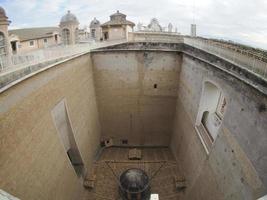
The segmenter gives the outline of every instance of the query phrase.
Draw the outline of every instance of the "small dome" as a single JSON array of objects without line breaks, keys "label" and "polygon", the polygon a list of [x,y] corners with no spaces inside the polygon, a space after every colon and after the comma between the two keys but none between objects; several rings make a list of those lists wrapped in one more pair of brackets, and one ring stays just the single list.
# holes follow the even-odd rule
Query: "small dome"
[{"label": "small dome", "polygon": [[4,17],[7,18],[6,13],[4,9],[4,7],[3,9],[0,5],[0,17]]},{"label": "small dome", "polygon": [[67,14],[64,15],[61,19],[60,23],[79,23],[79,22],[76,16],[69,11],[68,10]]},{"label": "small dome", "polygon": [[100,25],[100,21],[95,18],[91,21],[90,26],[90,28],[95,27],[101,26]]},{"label": "small dome", "polygon": [[126,20],[126,15],[122,13],[118,12],[120,11],[118,9],[117,12],[111,15],[110,14],[110,19],[113,20],[122,21]]},{"label": "small dome", "polygon": [[116,10],[118,11],[110,16],[126,16],[126,15],[122,13],[118,10]]}]

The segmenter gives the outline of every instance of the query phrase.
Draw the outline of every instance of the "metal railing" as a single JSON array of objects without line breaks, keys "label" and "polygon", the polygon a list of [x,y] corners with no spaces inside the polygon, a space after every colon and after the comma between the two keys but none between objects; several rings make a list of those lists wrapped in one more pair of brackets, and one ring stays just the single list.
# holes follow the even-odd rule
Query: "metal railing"
[{"label": "metal railing", "polygon": [[50,63],[56,62],[64,59],[78,55],[83,53],[88,52],[92,49],[103,47],[111,45],[118,44],[124,42],[126,42],[126,40],[115,40],[117,41],[103,42],[93,42],[81,44],[72,45],[64,46],[59,46],[46,48],[32,51],[27,53],[11,55],[12,56],[1,56],[0,59],[0,75],[14,71],[23,68],[49,62]]},{"label": "metal railing", "polygon": [[246,50],[234,45],[235,44],[232,45],[226,44],[222,42],[216,42],[212,40],[197,38],[184,37],[184,43],[188,45],[205,51],[212,54],[216,55],[220,57],[236,64],[250,71],[251,71],[267,80],[267,57],[262,54],[251,52],[253,51]]},{"label": "metal railing", "polygon": [[[145,32],[134,32],[129,34],[128,41],[133,41],[137,42],[140,41],[161,42],[180,43],[184,43],[190,46],[203,50],[207,52],[218,56],[231,62],[235,63],[241,67],[253,72],[267,80],[267,57],[262,54],[256,53],[255,52],[240,48],[238,45],[231,45],[221,42],[207,39],[199,38],[187,37],[176,34],[165,34]],[[124,38],[123,40],[118,40],[106,42],[93,42],[68,46],[62,46],[52,47],[44,49],[33,51],[28,53],[9,56],[10,57],[2,56],[0,58],[0,75],[8,72],[29,66],[36,65],[40,63],[52,62],[56,62],[60,60],[80,54],[92,50],[90,49],[98,48],[121,43],[126,42]]]}]

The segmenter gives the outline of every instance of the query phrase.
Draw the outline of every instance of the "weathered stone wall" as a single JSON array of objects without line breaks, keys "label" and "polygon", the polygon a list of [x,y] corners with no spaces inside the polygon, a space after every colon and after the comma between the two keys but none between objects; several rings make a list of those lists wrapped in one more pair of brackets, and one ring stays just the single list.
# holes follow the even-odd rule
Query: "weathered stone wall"
[{"label": "weathered stone wall", "polygon": [[[102,33],[107,32],[108,32],[108,39],[106,39],[110,41],[115,40],[126,39],[126,33],[127,35],[125,27],[119,26],[113,26],[115,27],[111,26],[113,27],[103,28],[102,29]],[[104,39],[104,36],[103,37]]]},{"label": "weathered stone wall", "polygon": [[[113,138],[117,145],[122,145],[122,140],[128,140],[128,145],[159,146],[170,146],[180,165],[187,181],[187,188],[183,197],[184,200],[254,200],[266,193],[267,177],[266,143],[267,115],[266,109],[267,99],[261,91],[267,87],[259,82],[244,82],[244,75],[249,81],[251,77],[239,70],[229,73],[235,68],[228,65],[230,69],[211,66],[226,64],[212,55],[192,49],[186,49],[182,54],[180,45],[160,45],[141,43],[136,46],[132,44],[103,49],[69,60],[38,73],[11,87],[0,94],[0,188],[19,198],[32,200],[39,199],[80,199],[84,191],[81,180],[76,175],[66,153],[55,126],[51,112],[60,101],[65,100],[75,139],[85,166],[89,170],[98,147],[100,138],[104,139]],[[207,154],[196,131],[195,126],[203,85],[206,80],[216,83],[222,90],[227,100],[227,107],[218,136],[209,153]]]},{"label": "weathered stone wall", "polygon": [[104,139],[112,138],[118,141],[123,139],[127,139],[129,145],[161,145],[168,146],[170,137],[172,132],[172,125],[175,112],[175,107],[177,95],[178,82],[181,60],[181,55],[175,52],[132,51],[111,51],[109,52],[96,52],[92,54],[96,92],[101,125],[102,135]]},{"label": "weathered stone wall", "polygon": [[1,93],[0,98],[0,156],[1,160],[0,165],[0,188],[21,199],[34,200],[62,199],[67,200],[79,199],[84,190],[82,185],[82,181],[77,176],[69,160],[58,134],[52,118],[51,111],[61,100],[65,99],[72,128],[77,145],[86,168],[90,169],[96,151],[99,143],[100,129],[93,81],[92,66],[89,54],[87,54],[54,66],[27,79]]},{"label": "weathered stone wall", "polygon": [[[179,81],[179,86],[173,136],[171,142],[171,146],[175,155],[180,162],[186,178],[188,186],[185,193],[184,199],[189,200],[217,200],[221,199],[246,200],[254,200],[266,193],[266,189],[267,179],[267,173],[266,150],[267,138],[266,134],[267,126],[267,115],[266,111],[260,111],[260,106],[267,103],[266,97],[259,92],[248,85],[226,73],[207,64],[184,54]],[[218,136],[208,156],[196,131],[195,126],[201,95],[204,80],[212,81],[217,84],[222,89],[227,101],[227,108]]]}]

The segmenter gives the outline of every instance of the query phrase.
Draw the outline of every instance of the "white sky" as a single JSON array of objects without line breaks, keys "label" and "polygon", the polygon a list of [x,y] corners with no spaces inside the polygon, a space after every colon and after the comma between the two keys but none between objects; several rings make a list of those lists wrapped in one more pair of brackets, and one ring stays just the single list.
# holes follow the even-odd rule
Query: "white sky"
[{"label": "white sky", "polygon": [[0,0],[0,4],[6,11],[9,18],[12,22],[10,28],[36,27],[41,26],[57,26],[62,16],[69,10],[75,14],[80,22],[80,26],[82,29],[85,25],[89,25],[90,21],[95,17],[103,23],[109,20],[109,16],[118,10],[127,15],[127,19],[136,23],[141,22],[147,25],[152,17],[156,17],[162,26],[167,26],[170,21],[182,34],[189,34],[190,29],[190,25],[194,20],[197,25],[197,34],[201,36],[227,39],[257,47],[267,49],[267,0],[100,0],[8,0]]}]

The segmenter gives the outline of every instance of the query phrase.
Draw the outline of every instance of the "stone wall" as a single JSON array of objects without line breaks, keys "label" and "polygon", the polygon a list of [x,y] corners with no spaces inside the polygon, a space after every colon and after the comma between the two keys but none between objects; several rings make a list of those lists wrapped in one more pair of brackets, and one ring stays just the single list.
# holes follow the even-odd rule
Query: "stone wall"
[{"label": "stone wall", "polygon": [[172,124],[175,112],[175,107],[177,94],[178,82],[181,60],[181,55],[175,52],[159,52],[139,51],[134,52],[123,51],[103,52],[99,51],[92,54],[96,92],[101,124],[103,139],[113,138],[121,145],[120,141],[126,139],[129,145],[159,145],[168,146],[172,130]]},{"label": "stone wall", "polygon": [[[78,178],[70,162],[56,128],[51,112],[60,101],[65,101],[75,141],[86,169],[90,170],[93,160],[101,139],[114,139],[116,145],[124,145],[123,140],[129,145],[154,146],[170,146],[184,173],[187,183],[187,188],[183,196],[182,200],[254,200],[266,193],[267,178],[267,171],[266,146],[267,114],[266,110],[267,98],[263,93],[266,89],[265,82],[258,81],[242,71],[230,71],[238,67],[228,63],[229,69],[218,66],[226,63],[217,57],[188,47],[181,53],[179,45],[170,45],[141,43],[136,45],[126,44],[99,50],[74,58],[46,69],[10,87],[2,92],[0,96],[0,159],[0,188],[19,198],[32,200],[39,199],[80,199],[84,191],[82,184],[82,180]],[[195,126],[199,110],[204,81],[209,81],[216,84],[222,90],[227,102],[227,108],[217,137],[208,154],[205,149],[196,130]]]},{"label": "stone wall", "polygon": [[[266,111],[260,110],[260,106],[267,103],[266,96],[239,80],[226,73],[207,64],[184,54],[179,80],[179,88],[176,109],[176,113],[174,125],[174,131],[171,144],[174,153],[181,164],[188,184],[184,198],[187,200],[215,200],[223,199],[244,200],[254,200],[266,193],[267,175],[266,166],[266,147],[267,139],[266,135],[267,125],[267,116]],[[207,154],[196,131],[195,127],[200,101],[203,84],[207,80],[216,83],[222,89],[227,101],[227,107],[218,136],[213,145],[208,155]]]},{"label": "stone wall", "polygon": [[176,43],[183,43],[184,39],[184,36],[180,36],[182,35],[176,33],[162,32],[145,32],[139,31],[141,32],[128,32],[128,41],[131,42],[157,42]]},{"label": "stone wall", "polygon": [[83,161],[87,170],[91,167],[93,159],[98,147],[99,142],[100,130],[93,80],[92,67],[90,56],[87,54],[54,66],[27,79],[1,93],[0,100],[0,156],[1,160],[0,167],[0,188],[21,199],[34,200],[62,199],[67,200],[79,199],[84,191],[81,178],[78,178],[71,163],[68,158],[55,126],[51,112],[60,101],[65,100],[69,116],[75,139]]}]

